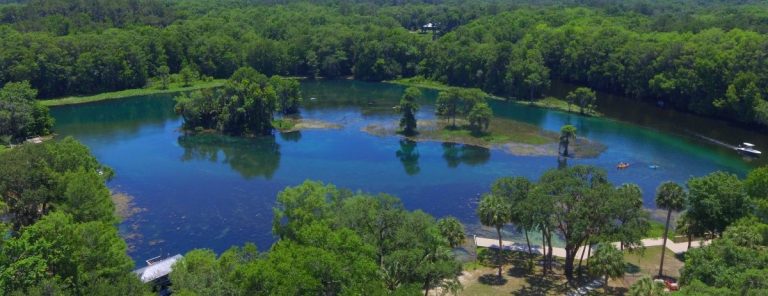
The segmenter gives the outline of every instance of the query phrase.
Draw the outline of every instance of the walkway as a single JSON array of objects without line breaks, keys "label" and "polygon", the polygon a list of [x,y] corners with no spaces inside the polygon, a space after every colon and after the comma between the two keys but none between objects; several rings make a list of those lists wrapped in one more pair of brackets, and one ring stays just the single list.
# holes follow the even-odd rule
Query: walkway
[{"label": "walkway", "polygon": [[[485,238],[474,236],[474,242],[476,247],[494,248],[498,248],[498,239]],[[528,248],[526,244],[502,240],[503,249],[508,250],[524,252],[528,252]],[[673,252],[679,254],[686,252],[688,249],[688,243],[686,242],[675,243],[668,239],[666,247]],[[663,243],[663,238],[656,238],[654,239],[643,239],[642,242],[645,247],[661,246]],[[564,248],[553,247],[552,252],[555,257],[565,258],[567,256]],[[707,244],[710,241],[694,241],[690,244],[692,248],[700,247]],[[531,245],[532,252],[539,255],[543,254],[539,245]],[[580,258],[583,251],[585,259],[589,257],[586,253],[585,247],[580,247],[577,253]],[[620,247],[620,243],[616,242],[614,244],[618,249]]]}]

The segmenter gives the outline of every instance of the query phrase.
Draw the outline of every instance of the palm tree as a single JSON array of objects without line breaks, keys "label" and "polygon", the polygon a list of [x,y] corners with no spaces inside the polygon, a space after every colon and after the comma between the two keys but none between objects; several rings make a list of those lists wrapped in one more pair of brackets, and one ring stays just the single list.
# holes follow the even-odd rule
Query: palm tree
[{"label": "palm tree", "polygon": [[564,148],[563,151],[562,155],[565,156],[569,156],[569,146],[571,138],[575,139],[577,130],[573,125],[566,125],[561,128],[560,145]]},{"label": "palm tree", "polygon": [[665,295],[663,284],[655,282],[649,277],[645,277],[640,280],[631,286],[627,295],[630,296],[658,296]]},{"label": "palm tree", "polygon": [[679,184],[672,182],[666,182],[661,184],[657,190],[655,201],[657,208],[661,209],[665,209],[668,211],[666,221],[663,242],[661,257],[661,261],[658,275],[662,277],[663,269],[664,259],[671,215],[672,211],[678,212],[684,209],[687,198],[687,194],[683,188]]},{"label": "palm tree", "polygon": [[607,284],[609,278],[617,278],[623,276],[625,271],[625,265],[623,253],[610,243],[601,243],[596,246],[594,254],[589,259],[589,271],[594,276],[603,276],[606,284]]},{"label": "palm tree", "polygon": [[490,194],[488,194],[483,197],[478,206],[477,210],[477,214],[479,217],[482,225],[495,227],[497,232],[499,242],[497,255],[498,277],[501,278],[502,274],[502,267],[501,256],[503,250],[501,232],[501,228],[511,219],[511,207],[502,197]]},{"label": "palm tree", "polygon": [[463,225],[454,217],[451,216],[438,220],[437,226],[440,233],[449,243],[450,247],[455,248],[461,245],[465,240],[465,230]]}]

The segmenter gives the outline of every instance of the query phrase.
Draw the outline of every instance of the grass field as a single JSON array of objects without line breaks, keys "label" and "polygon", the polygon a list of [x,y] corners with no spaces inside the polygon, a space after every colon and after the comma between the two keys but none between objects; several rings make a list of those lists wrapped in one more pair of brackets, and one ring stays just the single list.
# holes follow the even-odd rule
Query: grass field
[{"label": "grass field", "polygon": [[150,88],[132,89],[106,93],[89,96],[77,96],[46,100],[41,101],[42,104],[48,106],[57,106],[79,104],[130,97],[157,94],[182,92],[203,89],[219,87],[223,85],[225,80],[213,80],[211,81],[199,81],[194,83],[190,86],[183,86],[182,83],[173,83],[169,85],[168,89]]}]

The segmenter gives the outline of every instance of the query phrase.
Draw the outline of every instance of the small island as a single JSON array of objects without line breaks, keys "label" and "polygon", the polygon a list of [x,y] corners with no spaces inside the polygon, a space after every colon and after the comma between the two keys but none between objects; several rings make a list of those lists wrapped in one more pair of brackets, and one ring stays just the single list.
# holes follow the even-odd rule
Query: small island
[{"label": "small island", "polygon": [[[183,129],[188,132],[209,132],[213,131],[234,136],[251,136],[270,135],[276,130],[283,132],[292,132],[304,129],[327,129],[340,128],[340,125],[313,120],[302,119],[297,116],[301,101],[300,83],[294,79],[286,78],[276,75],[269,77],[249,67],[243,67],[236,71],[226,82],[222,88],[200,90],[176,97],[175,111],[183,117]],[[276,114],[281,117],[276,118]]]},{"label": "small island", "polygon": [[421,94],[417,88],[411,87],[406,90],[400,103],[396,108],[401,112],[403,118],[398,122],[372,124],[361,128],[364,132],[379,136],[401,136],[413,141],[435,141],[501,149],[511,154],[523,156],[562,156],[582,158],[591,158],[599,156],[606,148],[603,144],[577,137],[575,127],[565,126],[560,133],[542,130],[537,126],[513,120],[493,117],[493,113],[485,101],[488,95],[477,89],[449,88],[442,90],[438,98],[436,111],[437,119],[416,121],[415,114],[419,107],[414,100]]}]

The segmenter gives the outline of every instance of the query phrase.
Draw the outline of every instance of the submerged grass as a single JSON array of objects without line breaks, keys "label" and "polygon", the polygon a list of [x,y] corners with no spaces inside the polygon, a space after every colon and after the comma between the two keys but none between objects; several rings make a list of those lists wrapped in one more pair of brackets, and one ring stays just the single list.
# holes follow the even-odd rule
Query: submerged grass
[{"label": "submerged grass", "polygon": [[220,79],[219,80],[205,81],[198,81],[189,86],[185,86],[181,83],[171,83],[167,89],[154,88],[154,87],[149,88],[131,89],[113,92],[103,93],[90,96],[74,96],[40,101],[42,104],[48,106],[58,106],[80,104],[88,103],[107,100],[118,99],[129,97],[157,94],[181,92],[219,87],[223,85],[226,80]]}]

